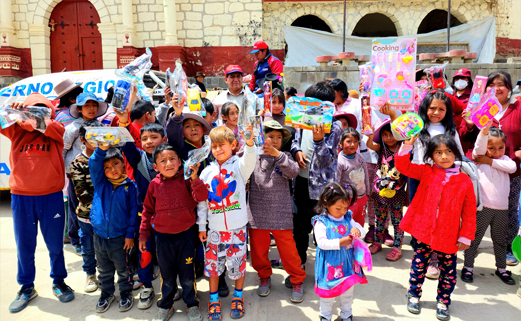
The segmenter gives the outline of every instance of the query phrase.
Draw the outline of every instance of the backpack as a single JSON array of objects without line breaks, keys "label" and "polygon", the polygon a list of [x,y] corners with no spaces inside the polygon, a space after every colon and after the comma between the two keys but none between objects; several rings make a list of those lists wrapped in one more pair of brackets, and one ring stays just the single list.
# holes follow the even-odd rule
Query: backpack
[{"label": "backpack", "polygon": [[477,166],[467,157],[463,157],[463,161],[456,161],[455,163],[460,166],[460,170],[468,176],[472,181],[476,198],[477,211],[481,211],[483,208],[481,197],[481,193],[480,189],[479,178]]}]

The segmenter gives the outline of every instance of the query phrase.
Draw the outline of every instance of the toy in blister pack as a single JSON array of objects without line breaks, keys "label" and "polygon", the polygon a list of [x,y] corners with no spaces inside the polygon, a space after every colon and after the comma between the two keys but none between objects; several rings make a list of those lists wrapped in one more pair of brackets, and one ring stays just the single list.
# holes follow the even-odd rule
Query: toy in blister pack
[{"label": "toy in blister pack", "polygon": [[183,69],[181,60],[179,58],[175,63],[176,67],[172,75],[173,81],[175,86],[170,88],[174,88],[178,94],[178,106],[184,106],[187,101],[188,83],[186,74]]},{"label": "toy in blister pack", "polygon": [[124,111],[130,99],[132,83],[126,79],[119,79],[115,85],[113,97],[111,103],[112,107],[116,110],[120,111]]},{"label": "toy in blister pack", "polygon": [[366,93],[365,92],[362,96],[361,100],[362,106],[362,134],[366,135],[370,135],[373,134],[371,115],[370,96]]},{"label": "toy in blister pack", "polygon": [[265,141],[264,138],[264,128],[263,124],[262,117],[257,115],[258,116],[252,116],[249,120],[252,127],[254,139],[253,138],[254,145],[256,148],[257,154],[263,154],[264,152],[262,149],[263,146]]},{"label": "toy in blister pack", "polygon": [[239,125],[243,126],[249,123],[250,116],[251,117],[255,116],[257,96],[246,86],[244,90],[244,94],[242,104],[240,109],[240,113],[238,121],[238,125]]},{"label": "toy in blister pack", "polygon": [[50,120],[52,112],[50,108],[46,107],[36,106],[29,106],[23,107],[19,109],[13,109],[8,105],[0,106],[0,122],[1,128],[6,128],[12,125],[18,121],[23,121],[31,125],[34,129],[44,133],[47,127],[45,120]]},{"label": "toy in blister pack", "polygon": [[372,270],[372,259],[370,251],[368,245],[361,239],[357,237],[353,236],[352,245],[354,252],[354,258],[363,268],[367,268],[367,272]]},{"label": "toy in blister pack", "polygon": [[270,81],[265,81],[263,88],[264,96],[264,109],[265,111],[264,116],[267,117],[271,117],[272,115],[272,82]]},{"label": "toy in blister pack", "polygon": [[414,112],[418,112],[420,106],[422,101],[425,97],[428,91],[429,87],[429,82],[426,80],[421,80],[416,82],[415,89],[415,95]]},{"label": "toy in blister pack", "polygon": [[369,94],[371,90],[372,78],[372,70],[370,65],[368,64],[364,64],[366,65],[360,65],[359,67],[362,86],[362,93]]},{"label": "toy in blister pack", "polygon": [[409,112],[401,115],[395,120],[391,124],[391,128],[393,135],[395,139],[401,141],[409,139],[420,132],[423,128],[424,124],[423,120],[415,113]]},{"label": "toy in blister pack", "polygon": [[481,102],[479,102],[472,114],[470,119],[480,130],[486,127],[490,121],[492,121],[494,117],[502,108],[502,106],[497,99],[495,94],[496,92],[495,87],[491,89],[483,95]]},{"label": "toy in blister pack", "polygon": [[308,97],[292,97],[286,102],[285,115],[286,113],[285,121],[285,125],[291,127],[309,130],[312,130],[314,125],[323,124],[325,133],[330,133],[332,125],[333,117],[335,106],[330,102]]},{"label": "toy in blister pack", "polygon": [[[145,53],[124,67],[124,68],[115,70],[115,74],[121,78],[136,84],[136,88],[138,97],[143,100],[152,101],[150,94],[147,89],[143,82],[144,75],[152,66],[151,58],[152,54],[151,50],[147,46]],[[122,108],[124,109],[124,105]]]},{"label": "toy in blister pack", "polygon": [[193,172],[189,167],[197,164],[202,162],[209,156],[211,149],[211,140],[208,135],[204,135],[204,142],[205,142],[201,148],[196,149],[189,151],[187,161],[184,162],[184,178],[188,180]]},{"label": "toy in blister pack", "polygon": [[190,111],[200,111],[202,106],[200,96],[199,90],[197,89],[189,88],[187,94],[187,98],[188,106]]},{"label": "toy in blister pack", "polygon": [[372,64],[371,66],[374,76],[371,87],[371,105],[376,109],[380,109],[387,101],[394,109],[403,110],[412,110],[414,105],[414,74],[416,66],[416,54],[417,40],[414,38],[391,38],[387,39],[374,39],[372,45]]},{"label": "toy in blister pack", "polygon": [[480,102],[485,92],[485,88],[488,78],[486,77],[477,75],[475,78],[467,106],[462,115],[465,119],[470,119],[471,115],[475,112],[477,106]]},{"label": "toy in blister pack", "polygon": [[435,65],[428,68],[425,68],[424,71],[429,76],[429,80],[431,84],[433,89],[444,89],[448,86],[447,85],[445,81],[445,69],[448,64],[448,62],[446,62],[442,65]]},{"label": "toy in blister pack", "polygon": [[86,127],[86,131],[85,138],[93,147],[104,146],[122,146],[129,142],[134,142],[134,140],[126,128],[122,127]]}]

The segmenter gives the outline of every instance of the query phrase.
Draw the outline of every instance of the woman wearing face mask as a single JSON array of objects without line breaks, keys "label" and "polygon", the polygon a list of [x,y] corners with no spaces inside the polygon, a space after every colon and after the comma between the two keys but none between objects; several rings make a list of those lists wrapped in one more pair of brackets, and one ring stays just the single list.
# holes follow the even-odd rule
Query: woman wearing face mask
[{"label": "woman wearing face mask", "polygon": [[463,68],[458,70],[454,76],[451,84],[455,92],[454,96],[465,105],[468,103],[473,85],[471,71],[467,69]]}]

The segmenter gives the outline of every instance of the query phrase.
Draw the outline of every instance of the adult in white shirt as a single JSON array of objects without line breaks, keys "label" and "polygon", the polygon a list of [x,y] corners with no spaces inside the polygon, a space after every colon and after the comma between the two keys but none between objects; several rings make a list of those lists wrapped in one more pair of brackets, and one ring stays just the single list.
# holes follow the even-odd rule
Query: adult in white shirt
[{"label": "adult in white shirt", "polygon": [[213,99],[212,103],[215,109],[214,117],[214,121],[221,125],[221,114],[220,110],[223,104],[229,101],[234,102],[240,110],[244,98],[243,79],[243,71],[239,65],[228,65],[225,70],[225,81],[228,86],[227,90],[221,93]]}]

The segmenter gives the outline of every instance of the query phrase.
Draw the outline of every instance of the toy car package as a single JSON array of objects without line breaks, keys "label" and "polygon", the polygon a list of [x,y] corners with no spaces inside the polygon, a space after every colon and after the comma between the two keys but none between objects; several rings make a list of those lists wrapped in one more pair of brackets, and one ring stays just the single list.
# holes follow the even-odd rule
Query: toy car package
[{"label": "toy car package", "polygon": [[122,127],[86,127],[86,131],[85,138],[93,147],[104,146],[112,146],[110,147],[122,146],[129,142],[135,142],[131,135],[126,128]]},{"label": "toy car package", "polygon": [[35,129],[43,133],[47,127],[45,120],[50,120],[52,112],[50,108],[46,107],[36,106],[29,106],[23,107],[19,109],[13,109],[8,105],[0,106],[0,124],[2,128],[6,128],[14,124],[19,120],[24,121],[31,124]]},{"label": "toy car package", "polygon": [[184,178],[188,180],[193,172],[189,167],[197,164],[203,161],[209,156],[211,149],[211,140],[208,135],[204,135],[204,140],[205,142],[201,148],[196,149],[189,151],[187,161],[184,162]]},{"label": "toy car package", "polygon": [[285,113],[286,114],[285,121],[285,125],[288,126],[301,129],[312,130],[314,125],[323,124],[325,133],[330,133],[332,124],[335,107],[331,102],[325,102],[318,99],[307,97],[291,97],[286,104]]}]

